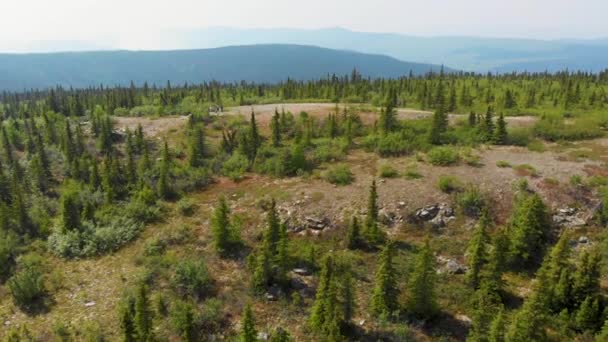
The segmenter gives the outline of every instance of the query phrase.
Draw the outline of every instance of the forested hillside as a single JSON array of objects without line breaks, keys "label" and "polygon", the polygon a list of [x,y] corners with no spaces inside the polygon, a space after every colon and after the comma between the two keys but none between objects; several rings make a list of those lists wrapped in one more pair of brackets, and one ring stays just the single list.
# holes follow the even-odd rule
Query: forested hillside
[{"label": "forested hillside", "polygon": [[127,86],[55,87],[45,90],[1,93],[0,103],[0,336],[7,341],[281,341],[607,341],[608,311],[606,259],[608,210],[608,72],[487,75],[439,72],[396,78],[367,78],[351,67],[343,76],[269,82],[146,83],[137,79]]},{"label": "forested hillside", "polygon": [[310,46],[286,45],[253,45],[251,46],[235,46],[201,50],[152,51],[110,51],[37,54],[0,54],[0,90],[17,90],[54,87],[58,85],[77,88],[104,85],[128,85],[131,81],[140,86],[145,82],[162,86],[168,81],[179,84],[190,83],[200,83],[205,81],[234,82],[242,81],[263,83],[280,81],[289,78],[296,80],[308,80],[322,78],[332,74],[347,74],[356,68],[367,77],[397,77],[411,72],[415,75],[421,75],[433,70],[438,71],[440,66],[403,62],[390,57],[327,49]]}]

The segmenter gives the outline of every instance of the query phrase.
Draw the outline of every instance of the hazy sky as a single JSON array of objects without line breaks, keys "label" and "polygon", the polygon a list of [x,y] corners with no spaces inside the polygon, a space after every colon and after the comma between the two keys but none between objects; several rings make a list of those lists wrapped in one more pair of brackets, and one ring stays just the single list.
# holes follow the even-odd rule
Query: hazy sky
[{"label": "hazy sky", "polygon": [[85,48],[148,48],[155,47],[154,32],[177,28],[198,28],[211,26],[272,28],[276,27],[305,28],[342,27],[358,31],[391,32],[415,35],[457,35],[544,38],[585,38],[608,37],[608,0],[355,0],[168,0],[4,0],[1,7],[0,28],[0,51],[35,50],[45,49],[46,41],[65,41],[65,45],[78,49],[84,43]]}]

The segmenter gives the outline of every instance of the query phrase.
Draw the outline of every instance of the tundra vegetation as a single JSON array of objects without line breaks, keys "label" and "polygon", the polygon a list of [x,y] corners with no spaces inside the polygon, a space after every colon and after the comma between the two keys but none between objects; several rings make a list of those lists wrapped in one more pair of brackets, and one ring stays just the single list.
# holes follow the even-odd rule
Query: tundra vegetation
[{"label": "tundra vegetation", "polygon": [[[425,340],[486,341],[607,341],[608,335],[604,228],[608,219],[608,157],[601,148],[608,122],[608,74],[560,73],[488,75],[439,73],[395,79],[365,79],[355,69],[351,75],[304,82],[289,80],[277,84],[227,83],[103,86],[80,89],[57,88],[0,94],[0,320],[5,341],[56,340],[194,341],[215,340],[328,341]],[[533,164],[498,159],[484,165],[480,154],[513,147],[531,155],[566,150],[576,144],[595,144],[590,155],[573,157],[595,159],[588,177],[576,175],[566,182],[543,179],[542,183],[528,184],[543,175]],[[358,208],[347,207],[343,217],[308,218],[303,231],[284,209],[296,195],[283,182],[289,180],[311,186],[329,181],[330,190],[310,194],[312,203],[343,189],[361,189]],[[456,210],[440,205],[399,220],[386,214],[384,193],[396,180],[420,184]],[[465,168],[472,175],[483,167],[523,179],[499,195],[451,170]],[[254,110],[255,104],[336,103],[324,115],[286,112],[280,105],[262,120]],[[555,217],[554,197],[567,193],[579,200]],[[585,208],[590,214],[582,229],[559,224]],[[401,117],[401,108],[415,108],[432,112],[415,119]],[[170,118],[184,125],[149,128],[145,124]],[[375,158],[379,167],[356,164],[361,155]],[[401,207],[425,193],[403,193]],[[247,115],[235,115],[231,107],[252,106]],[[442,221],[421,222],[432,211]],[[136,126],[121,125],[125,117],[136,118]],[[514,125],[519,117],[527,119],[527,125]],[[248,205],[239,205],[246,196],[254,197]],[[433,170],[442,176],[426,180]],[[446,262],[440,257],[446,253],[454,258]]]}]

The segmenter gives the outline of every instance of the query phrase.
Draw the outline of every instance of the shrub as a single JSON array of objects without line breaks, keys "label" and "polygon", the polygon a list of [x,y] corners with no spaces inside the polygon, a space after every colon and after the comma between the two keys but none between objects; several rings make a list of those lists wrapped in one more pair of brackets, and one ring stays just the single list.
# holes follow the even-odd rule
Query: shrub
[{"label": "shrub", "polygon": [[496,162],[496,166],[500,168],[507,168],[511,167],[511,164],[506,161],[502,160]]},{"label": "shrub", "polygon": [[583,178],[579,175],[572,175],[570,178],[570,184],[573,186],[578,187],[583,185]]},{"label": "shrub", "polygon": [[394,178],[399,176],[398,172],[389,164],[381,164],[379,172],[379,176],[383,178]]},{"label": "shrub", "polygon": [[313,153],[313,160],[315,164],[319,164],[325,162],[337,161],[342,160],[345,156],[348,149],[348,143],[341,139],[320,139],[316,142],[316,146]]},{"label": "shrub", "polygon": [[547,151],[543,142],[539,140],[531,140],[527,145],[528,150],[535,152],[541,153]]},{"label": "shrub", "polygon": [[11,274],[15,265],[15,259],[17,248],[17,239],[12,233],[6,232],[0,230],[0,282],[2,282],[8,278]]},{"label": "shrub", "polygon": [[177,208],[181,215],[186,216],[191,216],[193,215],[196,208],[196,205],[188,198],[183,198],[177,202]]},{"label": "shrub", "polygon": [[381,137],[377,141],[377,151],[379,155],[384,157],[389,156],[397,156],[407,154],[412,151],[412,146],[408,141],[402,134],[398,133],[391,133]]},{"label": "shrub", "polygon": [[195,321],[196,321],[194,307],[189,303],[187,303],[180,300],[175,300],[172,305],[171,316],[170,322],[171,321],[173,327],[179,334],[182,338],[183,341],[194,341],[196,332]]},{"label": "shrub", "polygon": [[65,257],[87,257],[104,254],[118,249],[138,236],[143,227],[142,223],[134,221],[133,219],[122,216],[118,216],[108,223],[97,226],[87,222],[83,223],[81,231],[56,232],[50,235],[48,239],[49,249],[58,255]]},{"label": "shrub", "polygon": [[331,167],[323,174],[323,178],[327,181],[333,184],[342,185],[347,185],[351,183],[355,179],[350,169],[347,165],[343,164],[339,164]]},{"label": "shrub", "polygon": [[197,299],[203,298],[207,295],[211,288],[211,278],[203,261],[192,261],[188,260],[177,265],[173,279],[173,284],[178,294],[185,296],[192,296]]},{"label": "shrub", "polygon": [[438,186],[440,190],[446,193],[450,193],[455,191],[459,191],[463,188],[461,183],[456,177],[452,176],[440,176],[438,183]]},{"label": "shrub", "polygon": [[534,133],[536,136],[549,141],[557,141],[561,140],[572,141],[597,138],[603,136],[603,133],[600,120],[599,122],[597,118],[592,117],[575,119],[573,122],[566,123],[563,118],[563,117],[555,115],[546,115],[536,123],[533,129]]},{"label": "shrub", "polygon": [[37,266],[29,266],[19,271],[9,279],[8,286],[11,294],[16,305],[22,308],[31,308],[31,306],[39,304],[46,294],[46,290],[44,284],[43,275]]},{"label": "shrub", "polygon": [[485,200],[483,196],[478,188],[473,186],[468,186],[458,197],[458,203],[464,214],[475,217],[479,216],[482,210],[485,205]]},{"label": "shrub", "polygon": [[157,237],[155,237],[146,242],[145,246],[144,247],[144,255],[149,256],[157,256],[163,254],[166,249],[167,245],[166,241],[163,240]]},{"label": "shrub", "polygon": [[411,165],[406,168],[404,175],[407,179],[418,179],[423,178],[423,176],[418,170],[415,165]]},{"label": "shrub", "polygon": [[540,174],[538,172],[532,165],[528,164],[522,164],[515,166],[515,168],[514,169],[518,175],[523,176],[527,176],[536,177]]},{"label": "shrub", "polygon": [[427,155],[428,159],[431,164],[437,166],[448,166],[456,164],[460,159],[458,151],[452,147],[445,146],[441,147],[436,147],[430,150]]},{"label": "shrub", "polygon": [[243,175],[247,170],[249,166],[249,162],[246,156],[238,152],[236,152],[231,155],[229,159],[225,161],[222,167],[222,171],[223,175],[235,181],[242,179]]}]

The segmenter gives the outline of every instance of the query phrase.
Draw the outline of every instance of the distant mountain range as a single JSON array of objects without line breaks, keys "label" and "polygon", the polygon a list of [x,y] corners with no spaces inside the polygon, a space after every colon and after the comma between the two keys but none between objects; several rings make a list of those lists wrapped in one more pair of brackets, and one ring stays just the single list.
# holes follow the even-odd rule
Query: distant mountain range
[{"label": "distant mountain range", "polygon": [[313,30],[293,29],[255,29],[208,28],[204,29],[164,31],[159,37],[159,44],[172,49],[197,48],[208,48],[233,45],[256,44],[294,44],[311,45],[329,48],[387,55],[401,60],[421,63],[444,64],[456,69],[483,72],[539,71],[578,70],[597,72],[608,68],[608,39],[586,40],[545,40],[467,37],[425,37],[386,33],[376,33],[356,32],[339,28]]},{"label": "distant mountain range", "polygon": [[299,80],[317,79],[333,74],[341,76],[348,74],[355,68],[364,76],[377,77],[395,77],[407,75],[410,71],[417,76],[433,70],[438,71],[440,67],[436,65],[405,62],[386,56],[308,46],[272,44],[266,45],[236,46],[208,49],[163,51],[106,51],[22,54],[0,54],[0,90],[21,90],[25,88],[44,88],[59,85],[77,87],[84,87],[102,84],[107,85],[127,85],[132,81],[139,85],[146,82],[150,84],[165,85],[168,80],[175,84],[194,83],[213,80],[225,82],[241,81],[270,82],[284,81],[288,78]]}]

